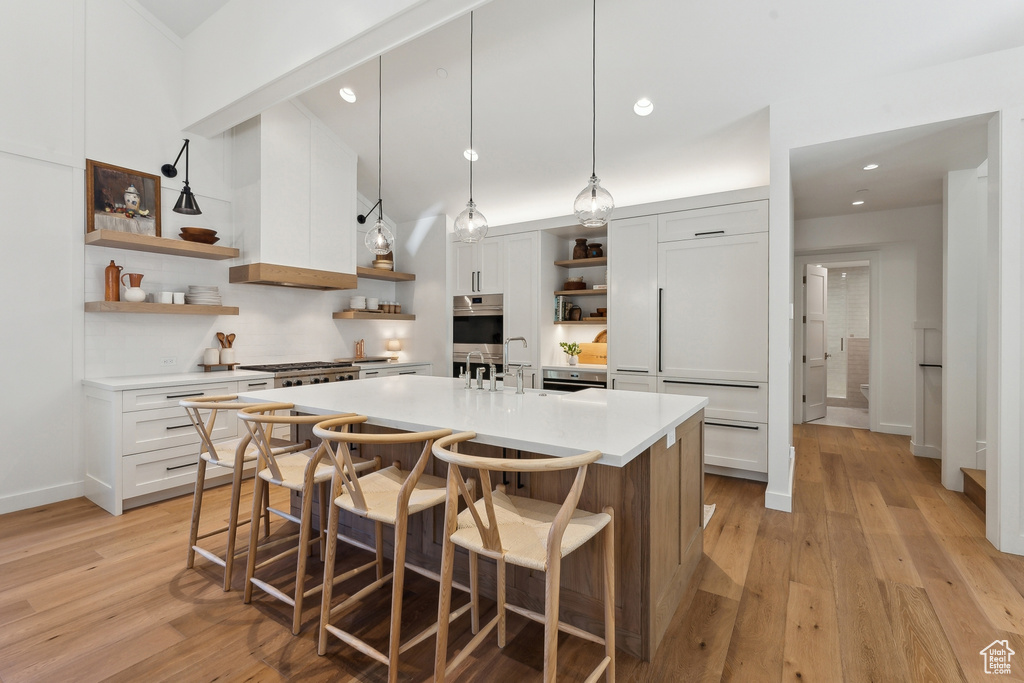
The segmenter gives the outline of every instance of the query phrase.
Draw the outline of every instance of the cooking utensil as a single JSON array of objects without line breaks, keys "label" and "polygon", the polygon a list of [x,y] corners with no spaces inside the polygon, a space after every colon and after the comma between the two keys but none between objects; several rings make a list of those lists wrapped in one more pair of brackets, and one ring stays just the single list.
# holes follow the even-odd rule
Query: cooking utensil
[{"label": "cooking utensil", "polygon": [[226,342],[226,338],[223,332],[216,332],[216,336],[220,344],[220,348],[227,348]]},{"label": "cooking utensil", "polygon": [[227,344],[227,348],[233,348],[233,341],[234,341],[236,337],[235,333],[229,333],[226,338]]}]

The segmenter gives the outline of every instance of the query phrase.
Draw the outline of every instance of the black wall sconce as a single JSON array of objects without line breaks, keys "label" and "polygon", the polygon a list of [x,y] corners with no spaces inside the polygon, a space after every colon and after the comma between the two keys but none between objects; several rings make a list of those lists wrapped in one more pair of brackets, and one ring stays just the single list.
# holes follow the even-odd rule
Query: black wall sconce
[{"label": "black wall sconce", "polygon": [[189,156],[188,151],[190,139],[185,139],[183,146],[173,164],[164,164],[161,169],[163,175],[168,178],[175,178],[178,172],[176,166],[184,152],[185,158],[185,165],[186,171],[185,176],[184,185],[178,200],[174,206],[173,211],[178,213],[192,215],[197,215],[202,213],[189,186],[188,173],[189,175]]}]

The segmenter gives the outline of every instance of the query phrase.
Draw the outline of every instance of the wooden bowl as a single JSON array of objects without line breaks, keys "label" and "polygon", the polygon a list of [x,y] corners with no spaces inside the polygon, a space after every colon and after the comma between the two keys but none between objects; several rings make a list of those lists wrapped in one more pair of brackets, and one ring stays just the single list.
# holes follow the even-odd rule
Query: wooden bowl
[{"label": "wooden bowl", "polygon": [[216,230],[194,227],[182,227],[180,230],[182,234],[199,235],[204,235],[210,237],[216,236],[217,232]]},{"label": "wooden bowl", "polygon": [[581,290],[586,289],[586,282],[580,282],[566,281],[563,285],[563,291],[577,290]]},{"label": "wooden bowl", "polygon": [[183,229],[179,236],[182,240],[187,241],[212,245],[219,241],[219,238],[214,234],[210,235],[204,234],[186,233]]}]

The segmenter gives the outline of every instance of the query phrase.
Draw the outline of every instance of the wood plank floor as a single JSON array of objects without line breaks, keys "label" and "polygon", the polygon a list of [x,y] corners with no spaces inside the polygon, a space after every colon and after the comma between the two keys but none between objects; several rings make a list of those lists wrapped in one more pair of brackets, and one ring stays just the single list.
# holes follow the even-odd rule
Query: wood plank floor
[{"label": "wood plank floor", "polygon": [[[912,457],[907,438],[836,427],[805,425],[794,430],[797,453],[794,513],[764,510],[764,484],[708,475],[705,496],[718,510],[705,532],[705,558],[700,585],[690,609],[677,612],[654,662],[645,663],[619,653],[618,681],[987,681],[980,649],[1004,638],[1024,661],[1024,558],[999,553],[985,540],[982,513],[962,495],[941,488],[938,461]],[[184,497],[134,510],[115,518],[82,499],[0,516],[0,681],[370,681],[386,680],[383,667],[334,640],[326,657],[317,657],[314,635],[320,600],[309,601],[300,637],[290,635],[290,608],[258,593],[250,607],[240,601],[244,562],[230,593],[220,591],[219,569],[200,561],[197,570],[184,569],[191,499]],[[464,681],[537,681],[542,667],[542,628],[512,615],[507,646],[502,650],[491,640],[470,657],[458,679]],[[386,642],[390,590],[376,592],[343,623],[382,648]],[[406,634],[430,623],[436,613],[437,589],[414,573],[407,579],[404,620]],[[560,680],[579,680],[601,658],[599,646],[564,636],[560,640]],[[403,682],[431,679],[433,639],[404,654],[400,671]],[[207,495],[208,528],[220,525],[228,491],[221,487]],[[452,652],[469,641],[465,618],[452,627]],[[1024,680],[1024,662],[1014,659],[1008,680]],[[288,562],[271,573],[283,586],[290,580]],[[347,567],[364,562],[368,556],[352,554],[341,561]],[[335,594],[354,593],[358,579]],[[277,521],[274,534],[287,533],[287,524]],[[322,570],[314,555],[310,573]],[[287,503],[275,492],[277,507]],[[494,603],[485,603],[485,620]]]}]

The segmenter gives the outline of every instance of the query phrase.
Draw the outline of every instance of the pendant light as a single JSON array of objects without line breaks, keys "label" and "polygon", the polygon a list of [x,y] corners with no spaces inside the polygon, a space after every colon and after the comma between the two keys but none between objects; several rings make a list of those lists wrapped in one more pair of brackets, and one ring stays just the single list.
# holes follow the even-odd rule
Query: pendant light
[{"label": "pendant light", "polygon": [[[456,217],[454,226],[456,238],[464,242],[477,242],[483,239],[487,232],[488,226],[487,221],[483,214],[477,209],[472,197],[473,191],[473,160],[474,154],[469,154],[469,200],[465,209]],[[470,19],[470,150],[476,150],[473,146],[473,53],[474,13],[470,12]]]},{"label": "pendant light", "polygon": [[[378,93],[379,97],[378,112],[378,199],[375,205],[369,210],[368,214],[372,213],[374,209],[378,208],[378,215],[374,227],[366,233],[364,243],[368,250],[378,256],[382,256],[391,252],[394,244],[394,236],[383,220],[383,206],[381,190],[382,159],[381,150],[382,126],[382,56],[378,57]],[[357,220],[361,225],[366,222],[367,215],[358,215]]]},{"label": "pendant light", "polygon": [[610,193],[600,185],[600,181],[596,174],[596,0],[593,0],[592,57],[592,174],[587,185],[576,198],[574,204],[574,213],[581,224],[588,228],[596,228],[604,226],[607,222],[614,208],[614,201]]},{"label": "pendant light", "polygon": [[198,215],[202,213],[189,186],[189,139],[185,139],[182,147],[173,164],[165,164],[160,168],[165,177],[172,178],[176,177],[178,172],[176,167],[183,153],[185,156],[185,176],[184,185],[178,200],[173,208],[173,211],[181,214],[192,215]]}]

